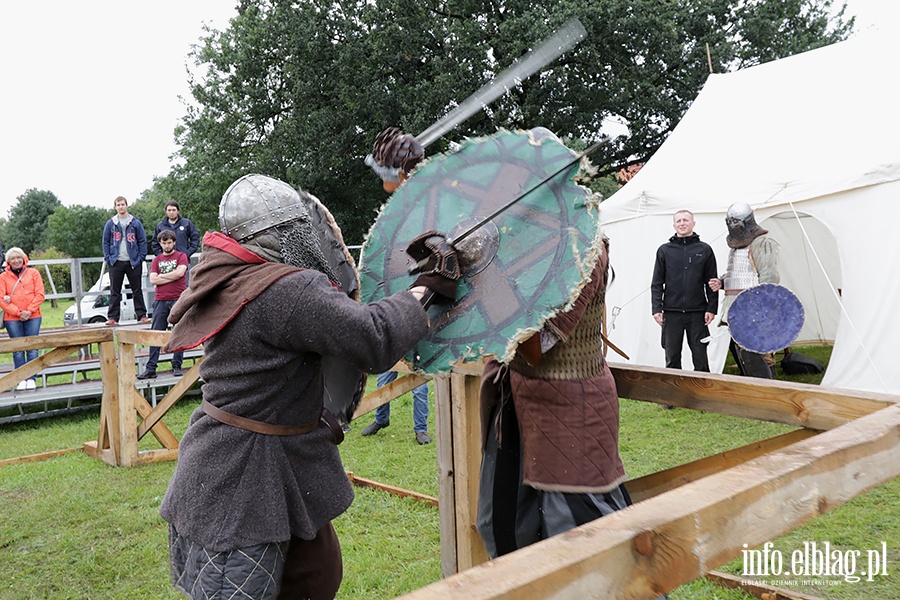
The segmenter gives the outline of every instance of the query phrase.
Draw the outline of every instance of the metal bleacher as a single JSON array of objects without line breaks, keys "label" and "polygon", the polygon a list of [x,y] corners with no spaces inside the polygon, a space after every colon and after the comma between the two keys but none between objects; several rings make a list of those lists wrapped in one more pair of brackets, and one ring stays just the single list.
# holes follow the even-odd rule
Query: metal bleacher
[{"label": "metal bleacher", "polygon": [[[90,347],[85,347],[78,355],[46,367],[37,377],[37,390],[0,390],[0,424],[95,409],[99,407],[102,394],[99,355]],[[87,291],[83,281],[87,269],[95,269],[89,280],[102,279],[105,266],[103,257],[85,258],[30,260],[28,265],[39,269],[45,278],[46,300],[73,300],[80,310],[80,299],[97,297],[99,292]],[[166,390],[180,380],[169,372],[159,371],[157,379],[136,381],[136,387],[154,407],[158,395],[164,395]],[[54,268],[69,271],[69,280],[65,286],[59,288],[54,280]],[[146,362],[148,349],[144,348],[135,352],[135,367],[142,370]],[[186,369],[202,355],[202,349],[184,352]],[[65,331],[106,326],[98,324],[88,324],[78,311],[78,322],[86,324],[64,328]],[[11,363],[0,363],[0,376],[14,370]],[[171,354],[161,354],[160,363],[170,362]],[[148,280],[144,281],[145,292],[153,289]],[[0,327],[0,338],[6,339],[6,332]],[[152,290],[148,299],[148,306],[152,306]],[[42,329],[42,334],[53,330]],[[148,255],[147,262],[153,257]]]}]

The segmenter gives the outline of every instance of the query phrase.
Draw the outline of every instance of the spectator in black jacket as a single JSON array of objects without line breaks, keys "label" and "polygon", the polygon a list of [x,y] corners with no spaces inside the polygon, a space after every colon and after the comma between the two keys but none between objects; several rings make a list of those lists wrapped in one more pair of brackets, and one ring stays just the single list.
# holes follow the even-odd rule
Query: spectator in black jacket
[{"label": "spectator in black jacket", "polygon": [[710,372],[706,345],[700,341],[709,335],[708,325],[715,316],[718,306],[718,294],[712,291],[708,284],[709,280],[717,276],[716,260],[712,248],[701,240],[693,231],[695,223],[693,214],[687,210],[680,210],[672,217],[676,234],[658,249],[651,286],[652,313],[655,320],[662,328],[662,341],[666,357],[666,368],[682,369],[681,355],[685,333],[692,353],[694,370]]},{"label": "spectator in black jacket", "polygon": [[166,217],[157,224],[151,243],[153,254],[158,257],[163,251],[159,241],[159,233],[164,230],[169,230],[176,234],[176,241],[175,250],[186,254],[188,258],[198,250],[200,243],[199,233],[193,223],[188,219],[183,217],[180,212],[180,206],[176,201],[171,200],[165,205]]}]

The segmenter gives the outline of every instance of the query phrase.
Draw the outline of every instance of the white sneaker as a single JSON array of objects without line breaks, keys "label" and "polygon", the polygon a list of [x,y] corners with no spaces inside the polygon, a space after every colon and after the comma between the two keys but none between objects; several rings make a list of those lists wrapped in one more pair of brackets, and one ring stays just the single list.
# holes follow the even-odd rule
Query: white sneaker
[{"label": "white sneaker", "polygon": [[25,381],[26,385],[26,389],[31,390],[37,389],[36,388],[36,384],[35,380],[29,379]]},{"label": "white sneaker", "polygon": [[20,381],[16,388],[17,391],[25,390],[27,389],[27,385],[26,381]]}]

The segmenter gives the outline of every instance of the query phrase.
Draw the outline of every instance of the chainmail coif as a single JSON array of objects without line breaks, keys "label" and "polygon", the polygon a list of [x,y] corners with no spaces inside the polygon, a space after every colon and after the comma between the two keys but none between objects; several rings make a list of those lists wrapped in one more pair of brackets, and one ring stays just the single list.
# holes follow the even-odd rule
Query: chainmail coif
[{"label": "chainmail coif", "polygon": [[319,245],[318,235],[307,216],[287,224],[280,225],[241,244],[271,262],[280,262],[304,269],[313,269],[325,274],[330,280],[339,285],[338,277],[328,263]]},{"label": "chainmail coif", "polygon": [[284,263],[301,268],[318,270],[327,276],[334,282],[338,284],[338,278],[336,274],[328,263],[320,247],[318,235],[310,221],[306,219],[296,221],[289,226],[281,226],[277,228],[280,234],[281,254]]}]

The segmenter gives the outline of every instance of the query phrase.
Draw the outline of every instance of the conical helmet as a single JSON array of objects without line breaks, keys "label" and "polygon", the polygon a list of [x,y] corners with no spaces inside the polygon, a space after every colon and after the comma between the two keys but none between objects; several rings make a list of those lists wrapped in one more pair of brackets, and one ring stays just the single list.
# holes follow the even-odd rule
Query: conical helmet
[{"label": "conical helmet", "polygon": [[741,202],[736,202],[729,207],[726,213],[726,224],[728,231],[726,238],[727,245],[731,248],[743,248],[747,246],[757,237],[765,234],[769,232],[757,224],[753,210],[748,204]]},{"label": "conical helmet", "polygon": [[274,178],[257,174],[249,174],[238,179],[227,189],[221,200],[219,210],[219,224],[222,232],[239,242],[245,241],[276,226],[309,217],[308,210],[296,190],[286,183]]}]

